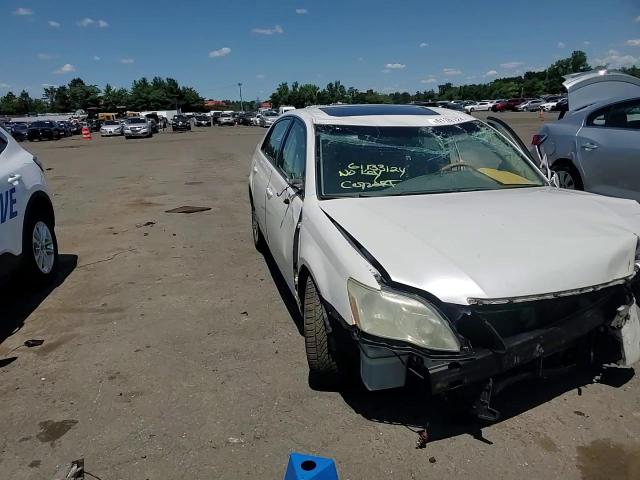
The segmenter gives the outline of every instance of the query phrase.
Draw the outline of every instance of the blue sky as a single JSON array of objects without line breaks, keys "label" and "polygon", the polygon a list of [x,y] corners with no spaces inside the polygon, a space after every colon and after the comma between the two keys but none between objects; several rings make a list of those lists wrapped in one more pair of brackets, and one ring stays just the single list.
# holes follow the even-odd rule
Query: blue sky
[{"label": "blue sky", "polygon": [[479,82],[543,67],[579,48],[586,51],[591,63],[609,63],[612,67],[640,63],[640,0],[456,0],[452,1],[418,0],[200,0],[110,0],[101,2],[56,0],[1,0],[0,25],[4,48],[0,60],[0,94],[25,88],[33,95],[41,95],[43,85],[63,85],[76,75],[102,88],[106,84],[129,87],[132,81],[143,76],[169,76],[194,87],[206,98],[238,98],[237,82],[243,82],[244,99],[267,98],[280,81],[312,82],[322,86],[336,79],[360,89],[373,88],[380,91],[426,90],[450,80],[453,84]]}]

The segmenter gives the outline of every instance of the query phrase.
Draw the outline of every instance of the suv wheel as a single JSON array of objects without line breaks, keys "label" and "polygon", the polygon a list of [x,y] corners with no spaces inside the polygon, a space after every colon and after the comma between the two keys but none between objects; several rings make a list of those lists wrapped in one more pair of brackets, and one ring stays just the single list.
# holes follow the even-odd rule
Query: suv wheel
[{"label": "suv wheel", "polygon": [[23,232],[23,270],[28,279],[37,282],[44,282],[53,277],[58,267],[58,247],[54,229],[51,220],[40,211],[35,211],[28,214],[28,216],[25,220]]}]

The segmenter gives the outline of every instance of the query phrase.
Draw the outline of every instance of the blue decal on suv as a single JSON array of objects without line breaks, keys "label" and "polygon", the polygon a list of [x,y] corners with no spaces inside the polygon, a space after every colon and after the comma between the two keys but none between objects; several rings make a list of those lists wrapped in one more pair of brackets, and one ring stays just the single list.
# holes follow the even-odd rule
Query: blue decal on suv
[{"label": "blue decal on suv", "polygon": [[0,193],[0,224],[5,223],[8,219],[12,219],[17,217],[18,213],[16,209],[17,201],[15,197],[16,190],[15,187]]}]

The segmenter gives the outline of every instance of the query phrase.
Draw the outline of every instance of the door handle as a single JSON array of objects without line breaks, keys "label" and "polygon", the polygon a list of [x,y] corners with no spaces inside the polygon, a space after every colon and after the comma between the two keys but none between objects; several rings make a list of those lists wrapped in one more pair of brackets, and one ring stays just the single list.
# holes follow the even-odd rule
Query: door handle
[{"label": "door handle", "polygon": [[582,149],[589,151],[592,150],[599,148],[600,147],[596,144],[590,142],[582,145]]},{"label": "door handle", "polygon": [[254,165],[253,168],[253,172],[256,173],[258,172],[258,169],[256,165]]},{"label": "door handle", "polygon": [[273,195],[273,191],[269,188],[267,186],[266,193],[266,194],[268,198],[272,198],[274,194]]},{"label": "door handle", "polygon": [[12,184],[20,180],[21,179],[21,175],[19,174],[13,174],[9,176],[7,180],[8,183]]}]

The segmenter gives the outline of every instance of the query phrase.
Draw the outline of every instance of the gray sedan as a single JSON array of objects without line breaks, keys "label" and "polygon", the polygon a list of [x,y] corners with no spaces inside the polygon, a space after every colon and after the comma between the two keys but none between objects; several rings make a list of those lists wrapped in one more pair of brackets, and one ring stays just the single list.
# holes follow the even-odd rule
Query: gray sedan
[{"label": "gray sedan", "polygon": [[[570,110],[560,120],[543,126],[532,141],[541,159],[545,159],[550,169],[556,172],[561,187],[588,191],[610,196],[640,200],[640,170],[637,163],[640,158],[640,80],[630,78],[623,86],[626,92],[616,97],[598,100],[595,94],[588,99],[585,91],[571,99],[572,92],[569,88],[569,102]],[[606,91],[616,94],[616,83],[620,83],[620,74],[615,74],[618,79],[608,85]],[[629,86],[636,84],[635,96]],[[602,91],[604,85],[600,85],[597,90]],[[596,92],[593,81],[590,86]]]}]

